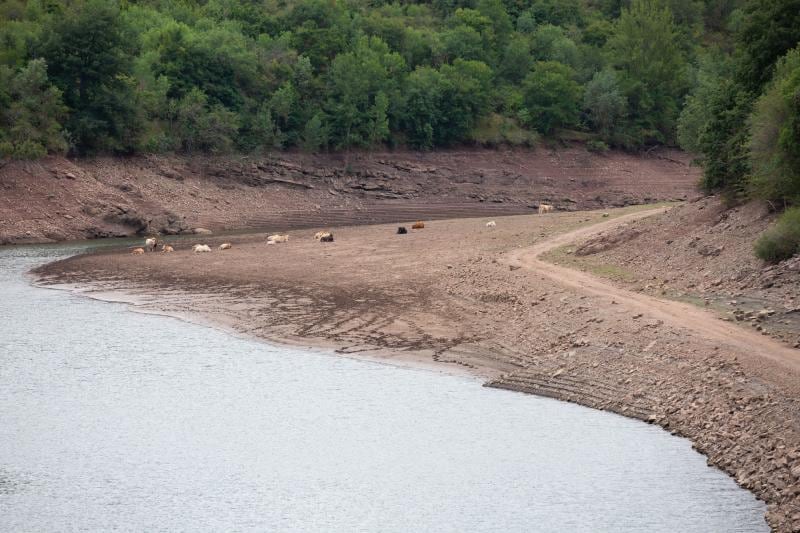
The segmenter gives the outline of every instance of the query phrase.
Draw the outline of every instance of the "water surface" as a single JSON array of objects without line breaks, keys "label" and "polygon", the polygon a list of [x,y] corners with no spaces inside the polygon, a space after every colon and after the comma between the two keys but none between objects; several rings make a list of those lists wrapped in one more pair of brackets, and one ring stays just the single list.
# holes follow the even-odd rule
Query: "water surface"
[{"label": "water surface", "polygon": [[734,532],[768,531],[763,518],[764,506],[720,471],[709,468],[687,441],[637,421],[557,401],[481,387],[477,380],[316,354],[233,337],[219,331],[170,318],[129,312],[124,305],[94,301],[64,292],[32,287],[23,274],[37,264],[80,250],[78,246],[0,248],[0,531],[257,531]]}]

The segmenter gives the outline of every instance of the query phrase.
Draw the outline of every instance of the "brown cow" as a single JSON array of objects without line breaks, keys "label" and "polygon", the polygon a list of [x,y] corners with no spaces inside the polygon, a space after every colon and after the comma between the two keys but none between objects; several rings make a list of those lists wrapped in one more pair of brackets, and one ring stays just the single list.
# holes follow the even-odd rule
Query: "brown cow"
[{"label": "brown cow", "polygon": [[425,226],[424,222],[420,221],[418,221],[412,224],[412,229],[421,229],[425,228]]}]

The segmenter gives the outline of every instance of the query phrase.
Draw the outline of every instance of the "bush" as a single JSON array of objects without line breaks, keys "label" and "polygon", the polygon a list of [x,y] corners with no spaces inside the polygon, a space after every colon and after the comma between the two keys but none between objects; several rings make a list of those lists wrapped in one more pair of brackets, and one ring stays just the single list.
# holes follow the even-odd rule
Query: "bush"
[{"label": "bush", "polygon": [[586,142],[586,147],[589,152],[602,154],[609,151],[609,146],[604,142],[600,140],[591,140]]},{"label": "bush", "polygon": [[495,113],[492,113],[487,116],[480,119],[470,134],[470,138],[479,145],[490,147],[495,147],[503,145],[516,146],[524,146],[531,147],[535,145],[537,138],[536,133],[523,129],[514,120]]},{"label": "bush", "polygon": [[791,257],[800,251],[800,207],[795,207],[784,212],[775,225],[765,231],[755,244],[755,254],[763,260],[772,263],[777,263]]}]

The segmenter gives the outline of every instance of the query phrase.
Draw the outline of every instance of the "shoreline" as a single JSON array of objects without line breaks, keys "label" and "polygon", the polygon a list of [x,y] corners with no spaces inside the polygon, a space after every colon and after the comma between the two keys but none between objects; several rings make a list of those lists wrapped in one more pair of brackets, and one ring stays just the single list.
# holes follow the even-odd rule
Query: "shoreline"
[{"label": "shoreline", "polygon": [[49,157],[32,163],[13,160],[0,169],[0,244],[30,244],[113,237],[130,237],[158,232],[164,235],[190,235],[200,228],[215,232],[257,228],[280,229],[386,223],[401,219],[446,219],[480,215],[496,216],[534,212],[539,203],[552,204],[563,210],[591,209],[611,205],[620,206],[693,197],[699,172],[687,154],[666,149],[646,156],[614,151],[599,156],[577,145],[555,149],[460,149],[423,152],[400,150],[330,154],[275,153],[258,156],[153,156],[77,158]]},{"label": "shoreline", "polygon": [[141,299],[120,290],[52,284],[43,284],[33,278],[31,282],[35,286],[42,289],[63,291],[68,293],[100,302],[124,305],[127,311],[149,315],[165,317],[207,328],[214,329],[237,338],[266,344],[271,346],[291,348],[331,357],[340,357],[397,367],[420,370],[472,379],[483,382],[490,377],[465,369],[452,367],[429,361],[424,357],[391,358],[378,352],[344,352],[336,350],[334,345],[309,341],[309,339],[272,336],[268,337],[260,337],[240,332],[226,324],[198,314],[187,313],[183,314],[143,308]]},{"label": "shoreline", "polygon": [[[155,264],[133,270],[119,254],[67,259],[38,269],[40,286],[48,286],[47,274],[85,287],[113,273],[116,284],[124,277],[129,291],[158,296],[168,287],[168,304],[133,305],[132,310],[147,313],[149,305],[172,317],[177,309],[189,309],[185,320],[203,324],[201,316],[220,329],[246,337],[331,353],[330,347],[337,347],[336,354],[392,364],[427,361],[433,369],[457,369],[485,381],[485,385],[552,397],[654,423],[693,442],[693,447],[708,457],[709,465],[718,467],[770,505],[766,519],[774,531],[793,531],[800,527],[800,441],[797,429],[796,375],[780,377],[768,361],[762,370],[749,365],[746,356],[663,320],[631,315],[622,302],[604,306],[579,288],[559,286],[534,269],[504,263],[507,256],[524,254],[524,245],[541,247],[569,237],[573,227],[590,236],[592,227],[605,225],[598,212],[561,214],[554,217],[498,217],[498,228],[511,226],[502,236],[482,228],[479,220],[444,221],[423,234],[435,236],[437,252],[409,264],[398,274],[400,283],[388,294],[375,294],[392,280],[385,268],[409,260],[407,251],[397,246],[388,254],[394,262],[379,261],[355,277],[351,271],[359,267],[352,249],[326,255],[334,272],[306,265],[296,271],[309,252],[319,254],[319,244],[303,243],[295,253],[287,244],[273,273],[252,273],[243,268],[230,278],[226,270],[230,262],[190,274],[165,258],[147,258]],[[387,234],[390,227],[378,226],[359,228],[335,228],[363,254],[362,238]],[[253,268],[263,252],[257,236],[244,236],[234,246],[245,248],[241,260]],[[314,283],[309,291],[284,290],[283,284],[298,283],[324,273],[334,290]],[[451,243],[480,234],[478,256]],[[296,344],[279,340],[287,322],[301,326]],[[534,242],[520,243],[521,230],[528,230],[532,218],[541,227]],[[277,320],[263,316],[276,307],[263,305],[262,298],[278,305]],[[429,314],[404,324],[405,315]],[[605,226],[619,224],[618,209]],[[323,304],[323,314],[312,312],[315,303]],[[419,267],[429,267],[435,271],[419,274]],[[331,335],[320,334],[333,322]],[[538,310],[558,306],[558,313]],[[382,356],[369,358],[370,349]],[[465,224],[470,231],[456,233]]]}]

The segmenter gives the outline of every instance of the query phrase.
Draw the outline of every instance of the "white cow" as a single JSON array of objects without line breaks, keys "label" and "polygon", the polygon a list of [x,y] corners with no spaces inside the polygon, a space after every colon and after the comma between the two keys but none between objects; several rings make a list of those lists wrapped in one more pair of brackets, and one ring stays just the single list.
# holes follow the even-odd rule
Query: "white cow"
[{"label": "white cow", "polygon": [[204,244],[195,244],[192,249],[196,253],[200,253],[211,252],[211,248],[208,245]]},{"label": "white cow", "polygon": [[275,244],[288,242],[289,238],[289,235],[281,234],[275,234],[269,236],[267,240],[267,244]]}]

